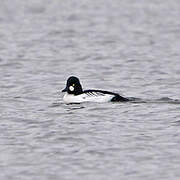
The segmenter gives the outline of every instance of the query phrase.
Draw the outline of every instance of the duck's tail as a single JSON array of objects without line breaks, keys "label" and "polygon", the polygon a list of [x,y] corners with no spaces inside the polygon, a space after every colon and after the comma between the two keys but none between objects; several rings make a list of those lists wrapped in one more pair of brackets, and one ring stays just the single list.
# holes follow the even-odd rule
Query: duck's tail
[{"label": "duck's tail", "polygon": [[116,94],[112,99],[111,101],[114,102],[125,102],[130,101],[130,99],[123,97],[118,94]]}]

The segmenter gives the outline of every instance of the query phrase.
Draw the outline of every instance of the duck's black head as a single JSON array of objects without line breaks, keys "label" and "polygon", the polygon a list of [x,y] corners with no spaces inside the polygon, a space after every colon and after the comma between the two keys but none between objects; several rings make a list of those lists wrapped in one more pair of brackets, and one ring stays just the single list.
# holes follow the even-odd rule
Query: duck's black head
[{"label": "duck's black head", "polygon": [[66,88],[61,91],[64,92],[68,92],[68,94],[72,94],[77,95],[81,94],[83,92],[82,87],[78,78],[76,77],[72,76],[70,77],[69,77],[66,84]]}]

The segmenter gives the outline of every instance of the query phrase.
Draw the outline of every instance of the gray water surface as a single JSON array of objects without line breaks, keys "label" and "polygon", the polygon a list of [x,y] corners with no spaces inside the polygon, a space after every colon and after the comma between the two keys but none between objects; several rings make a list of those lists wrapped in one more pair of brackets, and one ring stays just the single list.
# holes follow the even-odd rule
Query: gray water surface
[{"label": "gray water surface", "polygon": [[[58,1],[42,0],[12,0],[0,0],[0,127],[0,179],[5,180],[93,180],[153,180],[176,180],[180,178],[180,52],[180,0],[153,0],[149,1],[137,0],[128,0],[124,1],[116,0],[77,0]],[[112,91],[119,93],[126,97],[133,97],[143,99],[144,103],[133,102],[123,103],[85,103],[77,105],[65,105],[62,100],[63,95],[60,91],[64,88],[67,78],[71,75],[79,76],[84,89],[100,89]]]}]

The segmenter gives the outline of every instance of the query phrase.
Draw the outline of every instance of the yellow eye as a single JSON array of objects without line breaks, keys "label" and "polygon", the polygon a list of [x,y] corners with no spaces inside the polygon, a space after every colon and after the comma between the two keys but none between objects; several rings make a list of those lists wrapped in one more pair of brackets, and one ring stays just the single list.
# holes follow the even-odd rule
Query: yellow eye
[{"label": "yellow eye", "polygon": [[72,84],[73,88],[75,85],[76,84]]}]

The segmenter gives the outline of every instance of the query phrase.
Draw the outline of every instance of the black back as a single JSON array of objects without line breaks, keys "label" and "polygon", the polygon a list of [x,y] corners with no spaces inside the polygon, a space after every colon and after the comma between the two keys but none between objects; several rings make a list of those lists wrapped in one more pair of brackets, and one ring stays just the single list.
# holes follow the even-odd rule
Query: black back
[{"label": "black back", "polygon": [[82,92],[85,93],[92,93],[90,92],[94,93],[92,92],[100,93],[101,95],[101,92],[103,96],[103,94],[106,95],[104,94],[114,95],[114,96],[111,100],[112,102],[123,101],[129,101],[129,99],[123,97],[116,93],[111,92],[102,90],[86,90]]}]

